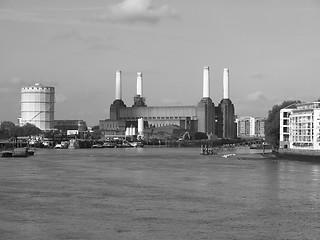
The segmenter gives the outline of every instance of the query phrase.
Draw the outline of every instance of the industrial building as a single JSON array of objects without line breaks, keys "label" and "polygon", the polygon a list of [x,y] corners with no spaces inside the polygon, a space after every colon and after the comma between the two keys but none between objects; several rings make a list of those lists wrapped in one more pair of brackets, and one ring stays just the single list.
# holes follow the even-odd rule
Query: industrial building
[{"label": "industrial building", "polygon": [[303,103],[293,104],[287,107],[280,110],[280,149],[303,150],[303,151],[314,150],[320,150],[320,102],[310,102],[308,103]]},{"label": "industrial building", "polygon": [[202,97],[197,105],[191,106],[147,106],[146,100],[143,96],[142,86],[143,84],[142,73],[137,72],[137,91],[134,97],[134,101],[131,107],[126,106],[122,99],[122,78],[121,71],[116,71],[116,98],[110,107],[110,119],[102,120],[99,121],[100,130],[107,134],[125,134],[126,128],[131,127],[138,128],[138,119],[142,119],[144,128],[153,128],[171,125],[177,126],[193,133],[198,132],[206,133],[210,138],[227,138],[232,139],[236,136],[235,131],[235,127],[234,106],[229,98],[229,69],[224,69],[223,79],[224,91],[223,98],[216,108],[210,97],[210,76],[209,67],[205,66],[203,70],[203,90]]},{"label": "industrial building", "polygon": [[22,126],[28,123],[32,124],[44,131],[51,130],[54,128],[54,112],[55,92],[55,88],[53,87],[44,86],[38,83],[33,86],[29,86],[21,88],[21,116],[19,119],[19,125]]},{"label": "industrial building", "polygon": [[55,130],[59,130],[60,132],[66,134],[69,130],[81,132],[86,132],[88,128],[86,122],[82,120],[54,120],[54,128]]}]

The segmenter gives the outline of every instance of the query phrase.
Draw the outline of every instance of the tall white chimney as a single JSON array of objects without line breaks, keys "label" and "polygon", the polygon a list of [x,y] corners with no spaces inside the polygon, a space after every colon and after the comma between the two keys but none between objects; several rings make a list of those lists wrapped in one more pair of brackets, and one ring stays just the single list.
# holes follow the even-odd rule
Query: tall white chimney
[{"label": "tall white chimney", "polygon": [[117,71],[116,74],[116,100],[121,100],[122,98],[122,86],[121,71]]},{"label": "tall white chimney", "polygon": [[229,99],[229,69],[225,68],[223,74],[223,99]]},{"label": "tall white chimney", "polygon": [[144,134],[144,123],[143,118],[139,118],[138,121],[138,135],[143,136]]},{"label": "tall white chimney", "polygon": [[143,73],[139,72],[137,74],[137,95],[140,95],[141,98],[143,94],[142,83],[142,74]]},{"label": "tall white chimney", "polygon": [[203,98],[209,98],[210,96],[210,90],[209,73],[209,67],[207,66],[205,66],[203,72]]}]

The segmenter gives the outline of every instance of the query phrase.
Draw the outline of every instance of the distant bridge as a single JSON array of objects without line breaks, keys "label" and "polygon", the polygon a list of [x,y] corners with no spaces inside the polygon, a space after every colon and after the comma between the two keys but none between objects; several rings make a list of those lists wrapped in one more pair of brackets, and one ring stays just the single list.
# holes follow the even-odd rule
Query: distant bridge
[{"label": "distant bridge", "polygon": [[265,141],[261,139],[254,139],[256,140],[251,140],[237,143],[229,144],[224,144],[220,147],[225,148],[243,147],[250,147],[254,145],[260,145],[265,144]]}]

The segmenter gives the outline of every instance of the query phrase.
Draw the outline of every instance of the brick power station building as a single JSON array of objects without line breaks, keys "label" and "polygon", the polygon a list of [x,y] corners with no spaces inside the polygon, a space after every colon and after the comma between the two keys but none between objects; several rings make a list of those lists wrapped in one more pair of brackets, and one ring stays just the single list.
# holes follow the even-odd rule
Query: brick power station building
[{"label": "brick power station building", "polygon": [[137,73],[137,92],[132,106],[128,107],[122,100],[122,80],[121,71],[116,71],[116,98],[110,107],[110,119],[100,120],[99,125],[101,130],[108,134],[125,134],[127,128],[132,126],[139,129],[138,122],[143,122],[143,128],[155,128],[170,125],[178,126],[179,128],[193,133],[198,132],[202,132],[213,138],[218,137],[216,138],[232,139],[236,137],[235,110],[233,103],[229,98],[229,70],[224,68],[223,79],[223,98],[217,107],[210,98],[210,80],[209,67],[204,67],[203,72],[203,93],[199,103],[194,106],[147,106],[142,90],[142,73]]}]

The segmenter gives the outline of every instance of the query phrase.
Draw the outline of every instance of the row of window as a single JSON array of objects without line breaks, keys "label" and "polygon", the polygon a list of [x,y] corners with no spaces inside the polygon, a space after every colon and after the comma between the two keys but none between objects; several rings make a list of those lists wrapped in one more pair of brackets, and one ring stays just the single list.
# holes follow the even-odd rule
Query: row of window
[{"label": "row of window", "polygon": [[313,147],[313,143],[307,143],[295,142],[294,141],[293,146],[298,147]]},{"label": "row of window", "polygon": [[292,117],[291,120],[296,122],[299,121],[311,121],[313,118],[314,117],[310,115],[308,116],[300,116]]},{"label": "row of window", "polygon": [[313,109],[320,108],[320,103],[316,102],[317,103],[310,103],[305,105],[299,106],[298,105],[298,109]]},{"label": "row of window", "polygon": [[291,130],[291,135],[313,135],[314,131],[313,133],[313,130],[307,129],[309,130]]},{"label": "row of window", "polygon": [[313,142],[313,137],[311,136],[292,136],[292,142],[296,142],[294,141],[301,142]]}]

